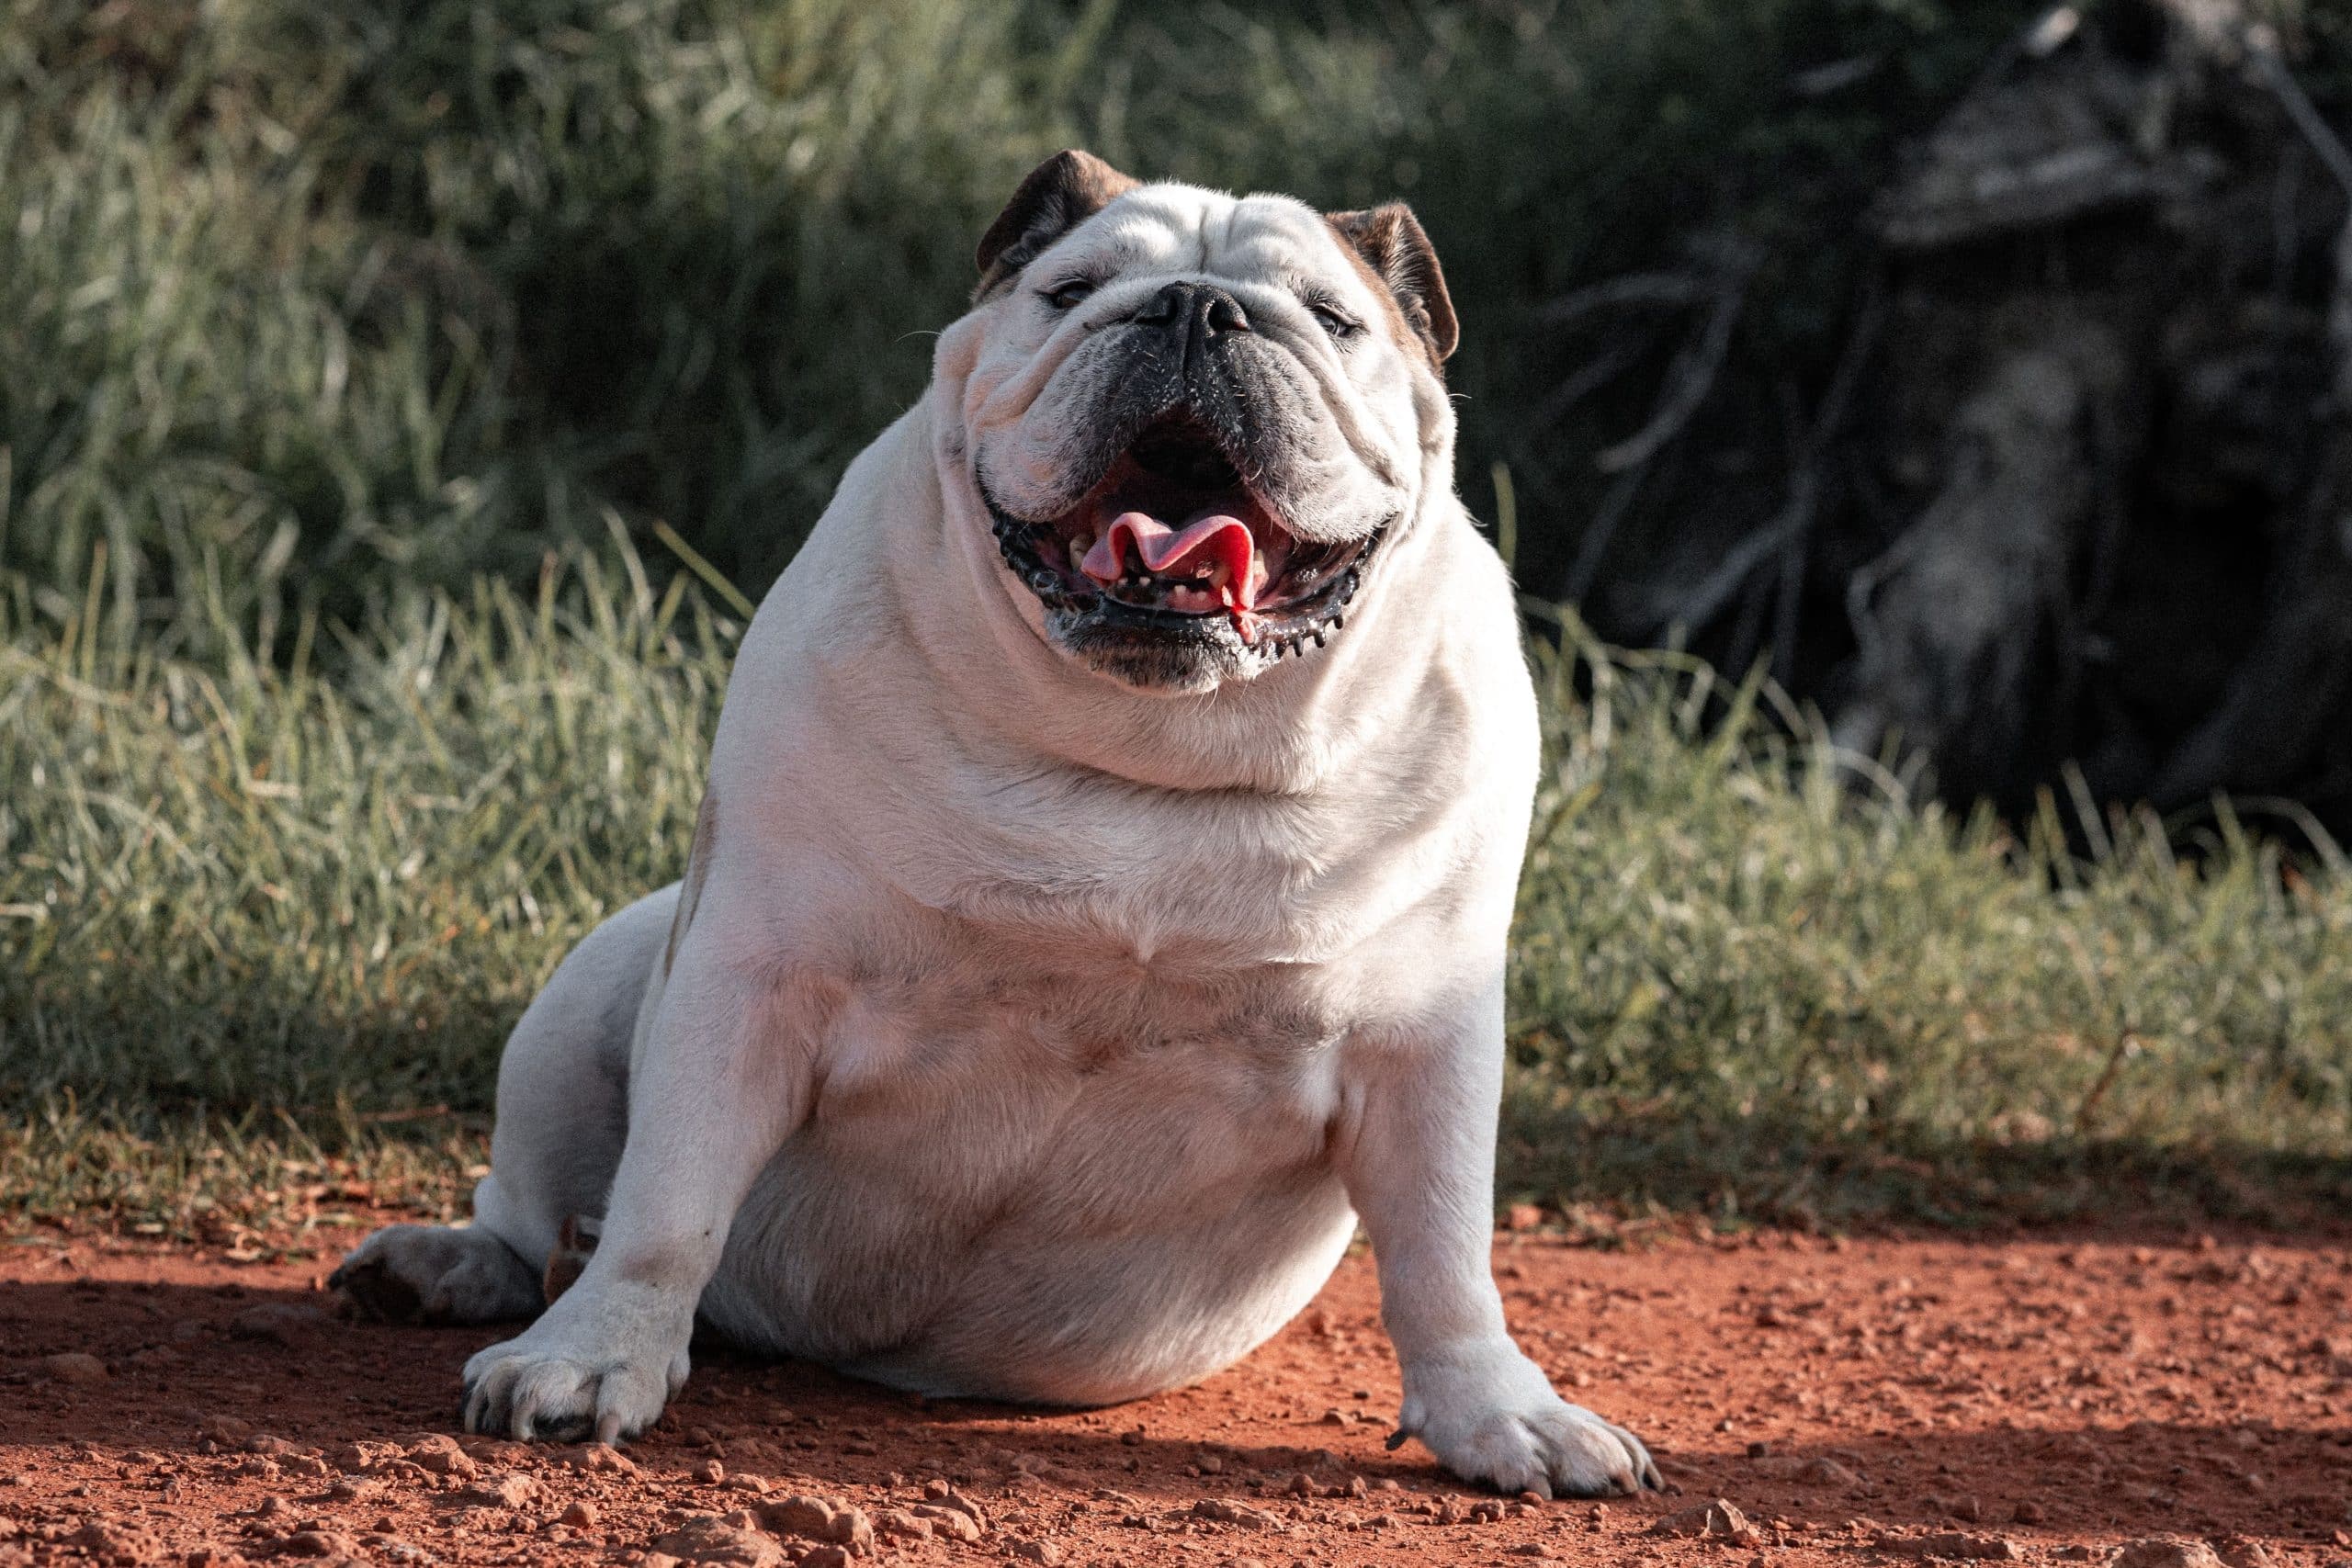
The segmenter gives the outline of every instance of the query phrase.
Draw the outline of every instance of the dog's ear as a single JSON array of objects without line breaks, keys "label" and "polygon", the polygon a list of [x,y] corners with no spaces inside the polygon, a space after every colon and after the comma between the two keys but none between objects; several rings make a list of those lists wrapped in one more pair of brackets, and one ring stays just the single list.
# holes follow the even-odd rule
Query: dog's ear
[{"label": "dog's ear", "polygon": [[1397,201],[1367,209],[1329,213],[1324,216],[1340,238],[1359,257],[1375,282],[1395,300],[1405,324],[1422,341],[1436,362],[1443,362],[1458,346],[1458,324],[1431,242],[1408,206]]},{"label": "dog's ear", "polygon": [[981,276],[974,299],[983,298],[1069,230],[1139,183],[1089,152],[1067,149],[1040,164],[1024,179],[981,240],[976,256]]}]

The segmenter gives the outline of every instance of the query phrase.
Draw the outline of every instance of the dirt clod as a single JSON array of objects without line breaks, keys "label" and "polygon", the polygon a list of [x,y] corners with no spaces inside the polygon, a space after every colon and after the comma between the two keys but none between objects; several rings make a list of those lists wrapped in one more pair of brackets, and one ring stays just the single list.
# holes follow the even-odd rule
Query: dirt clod
[{"label": "dirt clod", "polygon": [[1876,1550],[1903,1556],[2000,1562],[2018,1561],[2023,1556],[2015,1541],[2007,1538],[1954,1531],[1932,1531],[1916,1535],[1881,1534],[1871,1543]]},{"label": "dirt clod", "polygon": [[2149,1537],[2126,1543],[2114,1561],[2113,1568],[2220,1568],[2221,1561],[2214,1550],[2203,1541],[2165,1537]]},{"label": "dirt clod", "polygon": [[652,1549],[682,1562],[731,1564],[743,1568],[780,1568],[790,1560],[782,1545],[768,1536],[728,1523],[714,1516],[701,1516],[656,1539]]},{"label": "dirt clod", "polygon": [[1650,1527],[1649,1534],[1689,1539],[1716,1540],[1744,1546],[1760,1544],[1763,1538],[1741,1510],[1726,1500],[1717,1498],[1698,1506],[1681,1509],[1660,1519]]},{"label": "dirt clod", "polygon": [[38,1370],[51,1381],[70,1385],[90,1385],[106,1382],[109,1375],[107,1366],[98,1357],[84,1352],[62,1352],[44,1357],[38,1363]]}]

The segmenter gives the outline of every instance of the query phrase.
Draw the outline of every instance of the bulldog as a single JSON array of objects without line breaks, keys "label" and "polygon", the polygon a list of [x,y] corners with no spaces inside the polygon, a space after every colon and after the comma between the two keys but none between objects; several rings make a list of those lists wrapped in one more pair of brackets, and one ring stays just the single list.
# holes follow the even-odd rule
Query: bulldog
[{"label": "bulldog", "polygon": [[1510,1336],[1490,1269],[1493,1159],[1504,1055],[1504,953],[1538,766],[1537,716],[1508,576],[1452,490],[1453,421],[1441,370],[1458,333],[1437,258],[1405,206],[1323,214],[1289,198],[1136,182],[1075,151],[1033,171],[981,241],[974,307],[940,336],[928,393],[865,451],[747,630],[725,702],[685,876],[610,918],[571,953],[514,1028],[500,1066],[492,1159],[467,1226],[393,1226],[368,1236],[334,1277],[364,1314],[460,1322],[537,1318],[465,1365],[464,1425],[520,1438],[635,1436],[684,1382],[693,1331],[922,1393],[1088,1407],[1201,1380],[1248,1353],[1308,1303],[1363,1224],[1403,1382],[1398,1427],[1457,1474],[1517,1494],[1603,1495],[1661,1483],[1639,1439],[1559,1395]]}]

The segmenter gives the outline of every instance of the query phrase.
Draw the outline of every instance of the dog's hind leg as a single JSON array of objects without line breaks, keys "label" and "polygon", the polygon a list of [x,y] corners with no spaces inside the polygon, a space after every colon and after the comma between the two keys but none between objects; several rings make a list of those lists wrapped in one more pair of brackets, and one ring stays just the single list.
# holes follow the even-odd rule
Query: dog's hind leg
[{"label": "dog's hind leg", "polygon": [[514,1029],[501,1059],[490,1172],[474,1188],[472,1224],[457,1226],[392,1225],[370,1235],[330,1279],[360,1315],[397,1321],[473,1323],[531,1317],[577,1269],[579,1239],[593,1235],[625,1143],[629,1057],[638,1011],[662,955],[679,894],[674,885],[628,908],[598,927],[569,954]]}]

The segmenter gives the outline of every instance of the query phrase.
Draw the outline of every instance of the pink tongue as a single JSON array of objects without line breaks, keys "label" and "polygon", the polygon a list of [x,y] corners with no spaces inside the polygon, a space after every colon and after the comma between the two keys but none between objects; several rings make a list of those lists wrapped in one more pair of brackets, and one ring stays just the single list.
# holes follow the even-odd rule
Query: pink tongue
[{"label": "pink tongue", "polygon": [[1253,547],[1247,522],[1216,512],[1175,530],[1148,513],[1119,513],[1077,568],[1098,583],[1115,583],[1126,574],[1126,546],[1133,546],[1148,571],[1173,579],[1190,579],[1196,566],[1224,562],[1227,584],[1216,592],[1243,642],[1255,642],[1260,622],[1254,608],[1262,584],[1251,570]]},{"label": "pink tongue", "polygon": [[1151,573],[1182,580],[1190,578],[1193,569],[1204,563],[1222,563],[1227,569],[1227,583],[1218,592],[1225,605],[1247,629],[1245,618],[1250,614],[1259,584],[1252,581],[1253,539],[1246,525],[1234,516],[1215,513],[1177,530],[1142,512],[1130,511],[1117,516],[1082,559],[1080,569],[1090,578],[1107,586],[1125,575],[1129,545]]}]

